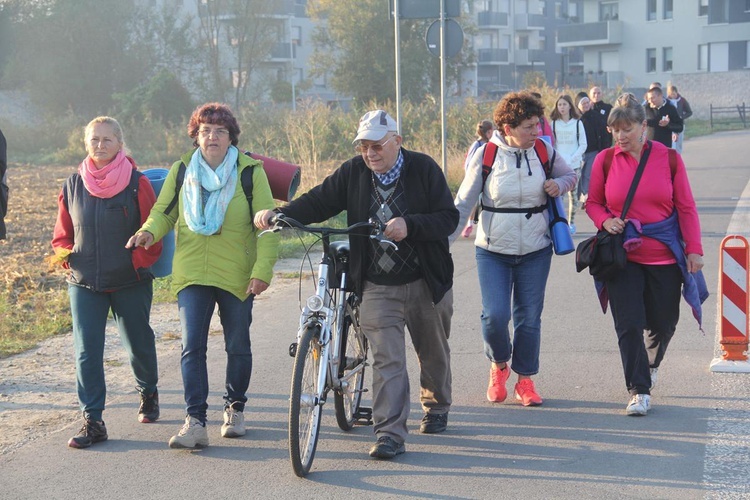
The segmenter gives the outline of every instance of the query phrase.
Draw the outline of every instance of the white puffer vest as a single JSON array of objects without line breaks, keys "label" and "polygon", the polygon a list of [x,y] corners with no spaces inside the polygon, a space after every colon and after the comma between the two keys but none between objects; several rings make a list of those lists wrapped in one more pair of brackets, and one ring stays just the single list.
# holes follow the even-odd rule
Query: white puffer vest
[{"label": "white puffer vest", "polygon": [[[482,202],[485,207],[529,209],[547,204],[547,195],[542,187],[546,179],[543,167],[533,147],[525,150],[508,146],[503,139],[495,135],[490,141],[498,145],[496,157],[482,193]],[[548,229],[548,215],[546,210],[540,213],[527,214],[523,213],[501,213],[484,210],[480,214],[477,230],[475,244],[489,251],[509,255],[524,255],[545,248],[551,244]],[[548,147],[550,160],[553,152]]]}]

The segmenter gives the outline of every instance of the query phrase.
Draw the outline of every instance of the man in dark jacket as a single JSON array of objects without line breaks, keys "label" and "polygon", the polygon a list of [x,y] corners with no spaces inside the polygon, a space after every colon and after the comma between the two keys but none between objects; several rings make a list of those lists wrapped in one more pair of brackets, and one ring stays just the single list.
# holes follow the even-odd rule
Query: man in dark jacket
[{"label": "man in dark jacket", "polygon": [[7,159],[6,152],[7,146],[5,137],[0,130],[0,239],[6,239],[6,228],[4,220],[7,213],[9,188],[7,184]]},{"label": "man in dark jacket", "polygon": [[459,216],[444,176],[436,162],[427,155],[402,149],[395,121],[384,110],[374,110],[362,116],[354,143],[359,154],[343,164],[320,184],[283,208],[256,213],[255,224],[262,229],[267,228],[269,219],[276,211],[305,224],[324,221],[346,210],[349,225],[375,217],[385,225],[384,236],[398,243],[398,250],[368,238],[350,237],[350,271],[355,289],[362,299],[360,310],[361,327],[370,344],[373,360],[373,421],[377,441],[370,451],[370,457],[388,459],[404,452],[410,402],[404,337],[407,326],[420,364],[420,401],[425,412],[420,428],[421,433],[444,432],[452,399],[449,338],[453,304],[453,264],[447,239],[458,226]]},{"label": "man in dark jacket", "polygon": [[648,138],[661,143],[670,148],[672,147],[672,137],[673,133],[679,133],[683,131],[683,121],[676,108],[665,99],[662,89],[658,87],[651,87],[647,94],[647,98],[648,104],[644,106],[646,115],[648,130]]},{"label": "man in dark jacket", "polygon": [[577,107],[582,114],[581,121],[584,125],[587,143],[587,148],[583,156],[583,164],[576,194],[579,200],[585,203],[587,196],[592,166],[595,158],[599,152],[611,146],[611,135],[608,130],[604,114],[599,113],[594,109],[590,100],[586,93],[582,92],[577,95]]}]

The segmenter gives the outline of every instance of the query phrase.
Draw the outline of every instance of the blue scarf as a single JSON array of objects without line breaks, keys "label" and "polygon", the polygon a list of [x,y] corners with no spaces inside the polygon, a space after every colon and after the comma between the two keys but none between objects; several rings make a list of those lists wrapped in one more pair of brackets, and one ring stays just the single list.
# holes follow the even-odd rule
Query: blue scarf
[{"label": "blue scarf", "polygon": [[[190,162],[187,166],[182,190],[183,212],[186,223],[193,232],[205,235],[215,234],[222,227],[227,208],[234,195],[237,181],[237,169],[238,149],[234,146],[230,146],[221,164],[214,171],[207,163],[203,157],[199,148],[194,151]],[[207,197],[204,204],[203,190],[207,191]]]}]

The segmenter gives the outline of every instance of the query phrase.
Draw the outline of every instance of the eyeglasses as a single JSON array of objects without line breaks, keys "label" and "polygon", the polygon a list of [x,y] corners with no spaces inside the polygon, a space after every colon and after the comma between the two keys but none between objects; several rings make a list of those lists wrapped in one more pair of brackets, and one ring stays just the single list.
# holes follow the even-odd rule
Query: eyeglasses
[{"label": "eyeglasses", "polygon": [[363,155],[367,154],[368,150],[372,150],[377,154],[381,153],[385,145],[389,143],[393,139],[397,136],[393,135],[383,143],[376,143],[368,145],[360,143],[355,146],[355,151]]},{"label": "eyeglasses", "polygon": [[226,136],[230,133],[226,128],[218,128],[214,129],[208,128],[201,128],[198,132],[201,136],[205,138],[210,137],[212,133],[218,138]]}]

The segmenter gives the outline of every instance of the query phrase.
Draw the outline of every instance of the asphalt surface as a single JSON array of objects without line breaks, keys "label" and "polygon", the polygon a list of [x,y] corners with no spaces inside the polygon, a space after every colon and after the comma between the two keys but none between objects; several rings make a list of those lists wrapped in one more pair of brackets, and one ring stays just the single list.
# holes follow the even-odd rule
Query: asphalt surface
[{"label": "asphalt surface", "polygon": [[[209,424],[210,447],[199,452],[170,450],[166,442],[182,425],[184,410],[178,352],[160,358],[162,419],[151,425],[137,424],[134,392],[110,394],[105,415],[110,439],[87,450],[68,449],[66,443],[79,424],[39,438],[0,458],[0,498],[34,498],[358,498],[662,498],[750,498],[750,374],[710,373],[709,365],[718,352],[716,338],[718,257],[721,240],[729,231],[747,236],[750,229],[750,132],[730,132],[686,141],[684,154],[702,221],[706,276],[711,294],[704,306],[704,330],[702,334],[684,303],[678,330],[661,369],[648,417],[625,417],[627,398],[612,320],[599,309],[590,276],[575,273],[573,256],[554,257],[545,302],[540,374],[534,379],[545,404],[527,409],[511,399],[502,404],[489,404],[485,398],[489,364],[483,356],[479,322],[480,300],[472,242],[463,239],[453,246],[455,263],[455,311],[451,338],[454,398],[447,432],[439,435],[420,435],[416,358],[411,357],[412,409],[407,452],[391,461],[375,461],[366,455],[375,438],[370,427],[358,427],[346,434],[337,428],[332,403],[325,406],[321,438],[311,474],[305,480],[294,476],[288,459],[286,417],[292,360],[286,352],[297,328],[297,286],[290,280],[273,284],[272,291],[256,302],[252,335],[255,362],[247,413],[248,435],[236,440],[219,437],[225,358],[221,336],[211,336],[209,348],[210,399]],[[593,224],[581,213],[576,242],[593,234]]]}]

